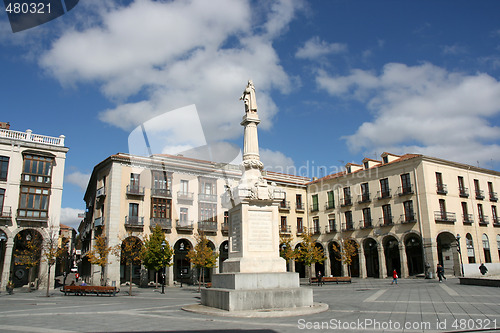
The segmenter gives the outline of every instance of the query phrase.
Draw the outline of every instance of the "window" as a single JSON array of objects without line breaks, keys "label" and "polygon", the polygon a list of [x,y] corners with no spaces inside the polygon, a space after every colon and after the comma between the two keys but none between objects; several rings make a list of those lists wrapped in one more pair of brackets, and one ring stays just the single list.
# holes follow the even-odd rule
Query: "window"
[{"label": "window", "polygon": [[497,246],[499,258],[500,258],[500,235],[497,235],[496,238],[497,242]]},{"label": "window", "polygon": [[152,210],[151,217],[156,218],[163,218],[170,219],[171,217],[171,201],[166,199],[158,198],[152,198]]},{"label": "window", "polygon": [[390,197],[390,193],[389,184],[388,178],[385,178],[380,180],[381,196],[379,197],[384,198]]},{"label": "window", "polygon": [[180,223],[185,225],[187,223],[188,219],[188,209],[186,208],[180,208],[180,212],[179,219]]},{"label": "window", "polygon": [[405,194],[411,193],[412,191],[412,187],[411,185],[410,174],[408,173],[401,175],[402,193]]},{"label": "window", "polygon": [[200,212],[199,217],[200,215],[200,221],[207,222],[216,222],[217,220],[217,206],[216,204],[208,203],[201,203],[200,201],[199,206]]},{"label": "window", "polygon": [[216,185],[215,180],[211,179],[200,178],[200,193],[208,195],[215,195],[216,193]]},{"label": "window", "polygon": [[468,207],[466,202],[462,202],[461,204],[462,208],[463,220],[464,223],[472,223],[472,219],[468,212]]},{"label": "window", "polygon": [[319,218],[314,218],[313,221],[313,225],[314,231],[313,229],[314,234],[319,234],[320,232],[320,227]]},{"label": "window", "polygon": [[354,229],[354,227],[352,217],[352,211],[347,211],[345,212],[346,230],[350,230]]},{"label": "window", "polygon": [[21,189],[20,201],[19,206],[20,208],[18,212],[19,216],[22,217],[47,218],[48,216],[48,206],[49,202],[50,190],[45,188],[39,188],[26,186],[22,186]]},{"label": "window", "polygon": [[139,174],[131,173],[130,178],[130,187],[133,192],[135,190],[138,191],[140,182],[140,176]]},{"label": "window", "polygon": [[344,205],[351,205],[351,194],[350,187],[345,187],[343,188],[344,198]]},{"label": "window", "polygon": [[188,180],[181,180],[180,183],[180,192],[185,195],[189,192],[189,185],[188,187],[189,183]]},{"label": "window", "polygon": [[415,220],[413,207],[413,203],[410,199],[410,201],[405,201],[403,204],[404,208],[405,220],[407,222],[413,221]]},{"label": "window", "polygon": [[296,194],[296,209],[303,209],[302,200],[302,195],[300,194]]},{"label": "window", "polygon": [[312,204],[311,211],[317,211],[319,210],[318,199],[318,195],[316,194],[314,195],[312,195]]},{"label": "window", "polygon": [[390,225],[393,223],[392,218],[391,205],[389,204],[387,204],[382,206],[383,218],[383,224],[386,225]]},{"label": "window", "polygon": [[488,182],[488,186],[489,196],[491,201],[496,201],[498,200],[497,193],[494,191],[493,184],[492,182]]},{"label": "window", "polygon": [[24,182],[28,182],[44,184],[51,184],[51,174],[53,162],[53,158],[41,156],[31,155],[24,155],[24,163],[22,179]]},{"label": "window", "polygon": [[227,225],[229,222],[229,213],[228,211],[224,211],[224,219],[223,223]]},{"label": "window", "polygon": [[477,206],[478,210],[479,223],[483,223],[482,224],[486,223],[484,215],[483,208],[482,204],[478,204]]},{"label": "window", "polygon": [[0,180],[7,180],[8,169],[9,161],[9,157],[4,156],[0,156]]},{"label": "window", "polygon": [[458,176],[459,194],[462,197],[468,197],[468,191],[466,187],[465,188],[464,179],[462,176]]},{"label": "window", "polygon": [[442,174],[443,173],[437,172],[434,174],[436,175],[436,179],[437,193],[442,194],[446,194],[447,192],[446,186],[444,183],[443,185]]},{"label": "window", "polygon": [[[152,185],[153,189],[162,190],[171,190],[172,185],[171,181],[171,177],[164,171],[153,171],[152,174]],[[131,186],[132,184],[139,186],[139,179],[138,179],[133,183],[132,176],[131,179]]]},{"label": "window", "polygon": [[333,217],[329,217],[328,221],[329,231],[332,232],[336,231],[335,220],[335,218]]},{"label": "window", "polygon": [[446,204],[444,199],[439,199],[439,203],[440,215],[441,219],[446,220],[447,220]]},{"label": "window", "polygon": [[497,212],[497,208],[496,206],[492,206],[491,208],[492,210],[492,214],[493,224],[498,224],[499,222]]},{"label": "window", "polygon": [[475,263],[475,257],[473,243],[472,237],[470,233],[467,233],[466,236],[466,244],[467,250],[468,262],[471,264]]},{"label": "window", "polygon": [[490,251],[489,240],[486,234],[483,234],[482,236],[483,252],[484,250],[485,263],[491,263],[491,256]]},{"label": "window", "polygon": [[480,188],[480,184],[478,179],[474,179],[474,184],[476,196],[476,199],[480,200],[484,199],[484,195],[482,190]]},{"label": "window", "polygon": [[328,201],[327,204],[327,209],[331,209],[335,208],[334,197],[334,192],[332,191],[328,191],[327,194]]},{"label": "window", "polygon": [[298,217],[297,220],[297,233],[302,233],[304,232],[303,227],[303,219],[302,217]]},{"label": "window", "polygon": [[286,232],[287,226],[287,217],[285,216],[281,216],[281,230],[282,232]]},{"label": "window", "polygon": [[389,163],[388,158],[388,156],[383,156],[382,159],[384,164],[385,164]]},{"label": "window", "polygon": [[138,214],[139,204],[135,203],[130,203],[129,206],[129,217],[138,217]]},{"label": "window", "polygon": [[362,183],[361,186],[361,201],[364,202],[368,201],[370,200],[369,187],[368,183]]},{"label": "window", "polygon": [[363,224],[365,228],[367,227],[371,227],[372,225],[371,212],[370,208],[364,208],[362,212],[363,212]]}]

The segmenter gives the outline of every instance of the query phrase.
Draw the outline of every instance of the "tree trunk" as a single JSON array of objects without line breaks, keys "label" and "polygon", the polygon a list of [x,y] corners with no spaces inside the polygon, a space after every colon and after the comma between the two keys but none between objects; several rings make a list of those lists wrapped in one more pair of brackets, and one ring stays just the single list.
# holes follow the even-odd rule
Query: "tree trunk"
[{"label": "tree trunk", "polygon": [[104,267],[101,266],[101,279],[100,284],[101,286],[105,286],[104,277]]},{"label": "tree trunk", "polygon": [[51,266],[49,263],[48,267],[47,284],[46,297],[50,297],[49,291],[50,287],[50,276],[51,270]]},{"label": "tree trunk", "polygon": [[133,262],[130,262],[130,275],[129,280],[130,278],[129,285],[129,296],[132,296],[132,283],[133,267]]}]

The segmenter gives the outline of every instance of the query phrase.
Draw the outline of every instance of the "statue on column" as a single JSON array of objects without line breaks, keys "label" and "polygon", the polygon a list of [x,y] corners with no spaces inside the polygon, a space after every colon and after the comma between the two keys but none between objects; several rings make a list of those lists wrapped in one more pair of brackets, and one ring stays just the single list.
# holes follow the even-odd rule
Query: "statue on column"
[{"label": "statue on column", "polygon": [[255,89],[252,80],[249,80],[247,86],[244,91],[240,99],[244,101],[245,107],[245,111],[246,113],[251,112],[257,112],[257,107]]}]

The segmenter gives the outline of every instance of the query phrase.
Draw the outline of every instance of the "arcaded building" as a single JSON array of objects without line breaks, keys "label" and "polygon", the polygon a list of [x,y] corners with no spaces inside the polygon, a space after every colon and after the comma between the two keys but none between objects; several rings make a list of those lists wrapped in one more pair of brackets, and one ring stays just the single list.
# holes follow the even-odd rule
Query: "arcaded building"
[{"label": "arcaded building", "polygon": [[[28,269],[23,265],[15,265],[15,251],[22,251],[28,241],[34,237],[40,236],[45,240],[49,235],[48,230],[53,230],[55,234],[59,233],[61,206],[65,161],[68,149],[65,145],[65,136],[53,137],[32,133],[31,129],[24,132],[11,130],[9,124],[0,122],[0,265],[1,289],[11,280],[17,287],[28,284]],[[32,270],[32,280],[39,285],[46,285],[47,267],[43,261]],[[53,275],[50,282],[53,284]]]},{"label": "arcaded building", "polygon": [[479,275],[479,263],[485,263],[491,272],[499,271],[500,251],[500,221],[498,215],[498,197],[496,189],[500,187],[500,172],[416,154],[396,155],[384,152],[380,160],[364,159],[361,164],[347,163],[345,171],[314,180],[307,187],[309,204],[308,217],[318,243],[324,250],[328,258],[323,265],[316,265],[315,270],[322,270],[325,275],[341,276],[347,274],[347,268],[338,261],[332,243],[339,247],[342,240],[351,239],[357,244],[358,252],[351,267],[351,276],[366,277],[391,277],[394,268],[402,278],[436,271],[436,264],[441,263],[448,274],[460,275],[463,271],[467,275]]}]

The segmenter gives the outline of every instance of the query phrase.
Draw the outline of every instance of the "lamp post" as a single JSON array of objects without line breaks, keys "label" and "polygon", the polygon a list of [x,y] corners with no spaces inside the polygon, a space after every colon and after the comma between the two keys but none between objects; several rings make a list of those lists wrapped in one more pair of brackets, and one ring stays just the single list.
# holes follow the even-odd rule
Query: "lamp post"
[{"label": "lamp post", "polygon": [[[161,294],[164,294],[165,283],[166,275],[165,270],[165,266],[163,262],[163,266],[162,271],[163,271],[162,276],[162,289]],[[164,256],[164,252],[166,244],[165,240],[164,239],[161,245],[162,247],[162,256]]]},{"label": "lamp post", "polygon": [[456,238],[457,244],[457,251],[459,254],[460,260],[461,272],[461,276],[464,277],[464,271],[462,257],[461,251],[460,238],[461,238],[460,234],[457,234]]}]

